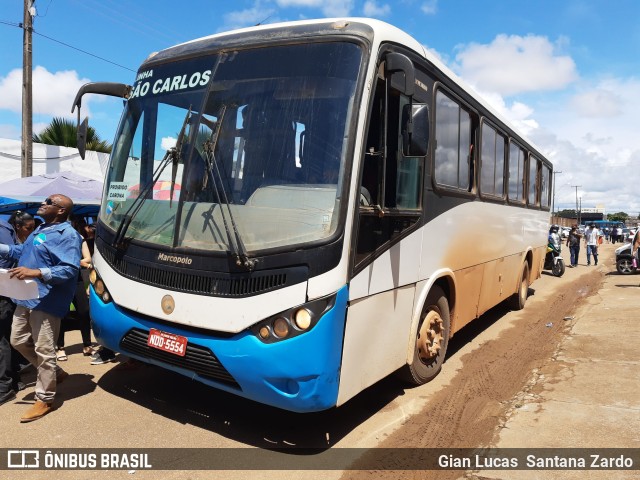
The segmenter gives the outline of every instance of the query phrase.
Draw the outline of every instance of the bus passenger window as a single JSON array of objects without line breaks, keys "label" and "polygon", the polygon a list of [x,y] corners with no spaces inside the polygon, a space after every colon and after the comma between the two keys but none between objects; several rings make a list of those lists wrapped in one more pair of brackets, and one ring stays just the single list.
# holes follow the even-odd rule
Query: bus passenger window
[{"label": "bus passenger window", "polygon": [[525,162],[525,152],[516,144],[512,142],[509,149],[509,189],[508,194],[509,200],[513,202],[524,203],[525,198],[524,194],[525,176],[524,170]]},{"label": "bus passenger window", "polygon": [[435,177],[437,184],[466,191],[473,191],[474,163],[474,154],[472,140],[472,121],[470,113],[463,109],[454,101],[439,90],[436,95],[436,123],[435,134],[436,140],[435,163]]},{"label": "bus passenger window", "polygon": [[528,188],[528,205],[536,205],[538,201],[537,193],[539,184],[538,177],[539,161],[535,157],[531,156],[529,158],[529,165]]},{"label": "bus passenger window", "polygon": [[480,187],[482,195],[489,195],[498,197],[502,197],[504,193],[504,183],[503,185],[504,169],[505,137],[497,133],[497,131],[487,123],[483,123],[482,128],[482,141],[481,164]]}]

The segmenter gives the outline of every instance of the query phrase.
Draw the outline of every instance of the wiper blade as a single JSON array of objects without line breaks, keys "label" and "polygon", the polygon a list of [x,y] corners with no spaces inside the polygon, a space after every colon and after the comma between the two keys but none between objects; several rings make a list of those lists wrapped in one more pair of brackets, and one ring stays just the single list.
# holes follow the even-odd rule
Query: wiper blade
[{"label": "wiper blade", "polygon": [[137,214],[148,197],[148,195],[169,163],[173,163],[171,194],[171,200],[173,196],[173,192],[177,170],[177,166],[181,157],[182,144],[184,139],[184,133],[189,119],[191,115],[191,107],[190,105],[184,120],[175,146],[169,149],[152,175],[152,181],[147,184],[124,214],[112,243],[113,246],[120,247],[124,246],[124,239],[127,231],[133,219]]},{"label": "wiper blade", "polygon": [[[248,258],[245,247],[233,216],[225,186],[225,180],[216,160],[215,151],[226,111],[227,106],[222,106],[220,114],[217,121],[216,127],[209,140],[204,142],[203,147],[208,175],[211,179],[213,188],[220,204],[220,209],[231,252],[235,259],[236,265],[244,267],[251,271],[255,266],[257,260]],[[232,237],[231,232],[227,220],[227,214],[233,230],[235,241]],[[227,213],[225,214],[225,208],[222,206],[223,202],[226,206]],[[214,175],[214,167],[218,181]],[[218,189],[218,182],[220,186]]]},{"label": "wiper blade", "polygon": [[191,116],[191,105],[190,105],[184,120],[176,142],[176,146],[171,150],[170,149],[173,163],[172,168],[171,186],[170,189],[170,207],[171,209],[173,197],[177,172],[177,168],[181,157],[182,147],[186,126]]}]

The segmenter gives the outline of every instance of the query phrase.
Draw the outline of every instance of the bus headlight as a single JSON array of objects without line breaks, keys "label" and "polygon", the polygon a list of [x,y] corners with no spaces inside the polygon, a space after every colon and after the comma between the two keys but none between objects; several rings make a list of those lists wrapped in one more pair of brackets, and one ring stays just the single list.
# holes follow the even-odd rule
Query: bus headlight
[{"label": "bus headlight", "polygon": [[306,330],[310,327],[312,319],[311,313],[305,308],[299,308],[295,313],[294,320],[297,327],[302,330]]},{"label": "bus headlight", "polygon": [[89,274],[89,280],[92,286],[93,285],[94,285],[98,277],[96,270],[93,268],[91,268]]},{"label": "bus headlight", "polygon": [[105,290],[104,282],[100,279],[99,279],[95,281],[94,288],[96,292],[99,296],[102,296]]},{"label": "bus headlight", "polygon": [[90,282],[93,287],[96,294],[101,298],[104,303],[109,303],[111,300],[111,296],[105,285],[103,281],[96,270],[92,268],[90,271],[89,278]]},{"label": "bus headlight", "polygon": [[312,329],[320,319],[335,303],[335,294],[318,299],[277,314],[262,321],[250,328],[251,330],[263,343],[273,343],[298,336]]},{"label": "bus headlight", "polygon": [[285,318],[279,317],[273,323],[273,331],[274,335],[280,338],[284,338],[288,335],[289,331],[289,324]]}]

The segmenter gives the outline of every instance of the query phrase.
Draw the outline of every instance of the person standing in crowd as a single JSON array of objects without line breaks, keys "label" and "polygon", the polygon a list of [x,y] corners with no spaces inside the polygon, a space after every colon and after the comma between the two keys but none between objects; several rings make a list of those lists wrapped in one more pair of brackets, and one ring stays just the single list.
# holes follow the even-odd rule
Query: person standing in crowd
[{"label": "person standing in crowd", "polygon": [[591,263],[590,259],[593,254],[594,261],[594,265],[598,265],[598,241],[601,236],[600,231],[596,228],[595,224],[591,224],[585,232],[585,239],[587,262],[588,267]]},{"label": "person standing in crowd", "polygon": [[74,207],[71,199],[61,194],[54,194],[43,201],[37,213],[45,221],[27,239],[22,245],[0,244],[0,257],[7,257],[18,261],[18,266],[9,270],[10,277],[20,280],[34,279],[38,287],[39,299],[16,300],[17,305],[13,318],[11,337],[11,344],[38,369],[35,390],[36,401],[25,413],[20,420],[22,423],[37,420],[54,410],[53,404],[57,385],[67,377],[68,373],[58,367],[56,360],[55,343],[59,332],[61,319],[67,312],[75,291],[80,262],[81,248],[81,237],[66,220]]},{"label": "person standing in crowd", "polygon": [[634,235],[632,242],[632,255],[634,255],[636,260],[636,268],[640,267],[640,227],[638,227]]},{"label": "person standing in crowd", "polygon": [[569,248],[570,252],[570,267],[573,268],[578,266],[578,259],[580,248],[580,238],[581,236],[578,230],[576,225],[573,225],[570,230],[568,235],[566,244]]},{"label": "person standing in crowd", "polygon": [[[16,393],[19,389],[19,371],[16,367],[12,350],[9,342],[11,330],[11,324],[15,305],[9,297],[0,296],[0,405],[12,400],[16,397]],[[16,235],[13,226],[0,218],[0,243],[13,246],[16,242]],[[0,258],[0,268],[5,269],[9,269],[14,266],[13,260],[6,258]]]},{"label": "person standing in crowd", "polygon": [[623,231],[622,227],[617,227],[616,230],[616,241],[622,243],[624,240],[623,235]]},{"label": "person standing in crowd", "polygon": [[[89,308],[89,303],[86,286],[89,282],[89,270],[91,267],[92,251],[90,250],[87,238],[87,224],[83,217],[79,216],[71,216],[71,224],[82,237],[81,251],[80,270],[77,280],[75,293],[73,299],[73,304],[75,308],[75,316],[81,333],[83,345],[83,355],[88,356],[92,355],[91,340],[91,332]],[[68,358],[64,348],[65,324],[65,319],[63,319],[57,341],[57,361],[66,361]]]},{"label": "person standing in crowd", "polygon": [[36,226],[35,220],[31,214],[18,210],[12,214],[8,221],[12,225],[16,235],[17,243],[23,244],[26,239],[34,230]]},{"label": "person standing in crowd", "polygon": [[[13,227],[16,235],[16,244],[22,244],[41,222],[39,219],[35,219],[32,215],[27,212],[16,210],[10,217],[8,221]],[[12,362],[16,371],[20,372],[31,365],[22,355],[11,346],[12,356]],[[9,323],[10,325],[15,308],[15,303],[9,319]],[[24,389],[24,384],[20,383],[19,382],[20,390]]]}]

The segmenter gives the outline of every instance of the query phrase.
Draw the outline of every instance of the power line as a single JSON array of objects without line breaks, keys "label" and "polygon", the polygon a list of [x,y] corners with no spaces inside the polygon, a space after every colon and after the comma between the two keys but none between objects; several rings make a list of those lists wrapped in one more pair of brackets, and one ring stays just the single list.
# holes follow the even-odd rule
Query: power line
[{"label": "power line", "polygon": [[[32,28],[32,32],[40,36],[48,39],[55,42],[67,47],[83,53],[111,64],[135,73],[137,71],[112,61],[100,56],[79,48],[64,42],[43,34],[39,32]],[[10,26],[16,27],[22,29],[23,25],[22,23],[8,22],[0,20],[0,23]]]},{"label": "power line", "polygon": [[135,73],[136,71],[127,67],[99,56],[86,51],[68,44],[59,40],[53,38],[33,30],[33,33],[58,43],[91,56],[97,58],[106,62]]}]

